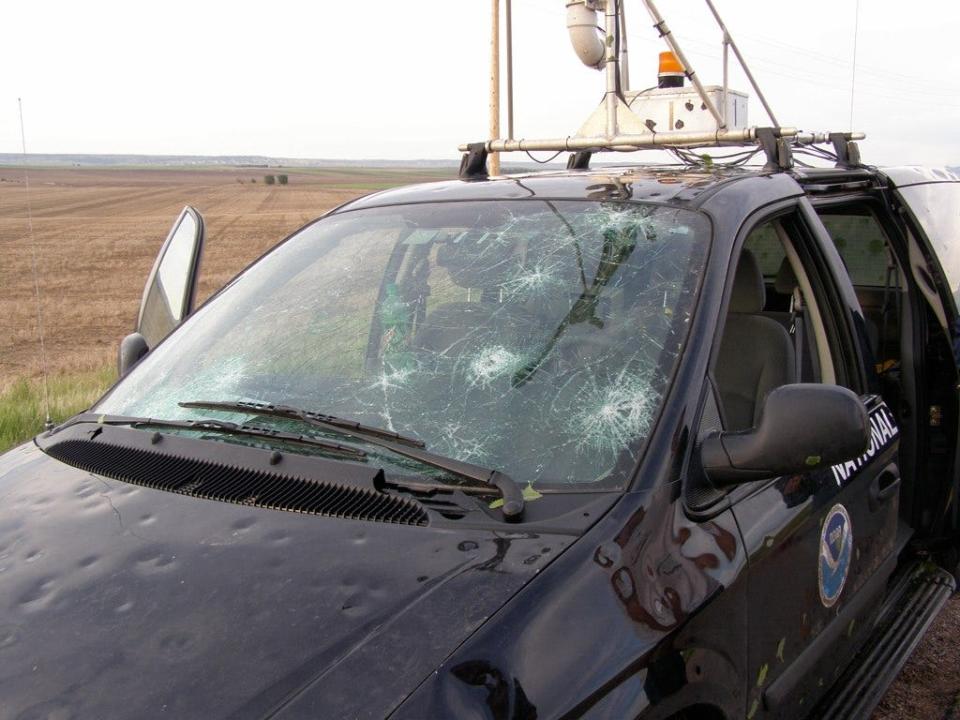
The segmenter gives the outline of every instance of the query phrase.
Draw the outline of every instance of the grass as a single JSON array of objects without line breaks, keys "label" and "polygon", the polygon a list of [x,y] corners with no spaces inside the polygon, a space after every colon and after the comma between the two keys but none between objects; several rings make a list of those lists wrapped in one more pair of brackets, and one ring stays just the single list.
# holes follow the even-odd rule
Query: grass
[{"label": "grass", "polygon": [[[44,393],[42,379],[19,379],[0,391],[0,453],[25,441],[42,431],[44,419]],[[49,378],[50,415],[55,423],[87,408],[100,397],[115,379],[117,373],[113,367],[108,366],[98,370],[54,375]]]}]

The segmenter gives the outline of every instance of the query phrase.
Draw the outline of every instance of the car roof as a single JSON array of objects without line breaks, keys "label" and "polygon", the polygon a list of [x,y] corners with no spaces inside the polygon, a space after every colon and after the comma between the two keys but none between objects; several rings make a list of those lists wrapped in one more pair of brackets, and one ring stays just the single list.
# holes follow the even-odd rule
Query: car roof
[{"label": "car roof", "polygon": [[881,168],[882,172],[899,187],[903,187],[911,185],[941,182],[960,182],[960,176],[951,168],[935,168],[916,166],[898,166],[900,167]]},{"label": "car roof", "polygon": [[[485,178],[451,180],[402,186],[369,194],[340,206],[334,212],[412,203],[477,200],[514,200],[534,198],[560,200],[599,200],[649,202],[697,207],[718,189],[745,178],[774,175],[757,166],[742,166],[734,168],[715,166],[711,168],[676,165],[632,165],[599,166],[583,170],[555,170],[535,171]],[[951,170],[910,167],[880,168],[862,166],[852,168],[836,167],[794,168],[784,174],[804,185],[826,181],[839,182],[869,179],[878,182],[877,170],[899,185],[960,180]]]},{"label": "car roof", "polygon": [[555,170],[523,173],[476,179],[462,179],[404,186],[374,193],[341,206],[337,211],[343,211],[411,203],[477,200],[516,200],[533,198],[559,200],[622,200],[690,205],[696,206],[714,189],[747,177],[753,177],[763,174],[759,168],[730,169],[726,168],[709,169],[680,166],[601,166],[585,170]]}]

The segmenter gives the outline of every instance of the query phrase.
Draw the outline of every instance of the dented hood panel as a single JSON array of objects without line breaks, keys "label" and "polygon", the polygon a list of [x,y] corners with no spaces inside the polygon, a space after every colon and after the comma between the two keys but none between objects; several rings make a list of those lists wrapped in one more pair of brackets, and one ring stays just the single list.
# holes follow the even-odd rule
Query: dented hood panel
[{"label": "dented hood panel", "polygon": [[261,717],[281,710],[284,717],[385,717],[474,630],[572,541],[570,537],[345,521],[194,499],[101,478],[57,462],[28,443],[0,459],[0,717]]}]

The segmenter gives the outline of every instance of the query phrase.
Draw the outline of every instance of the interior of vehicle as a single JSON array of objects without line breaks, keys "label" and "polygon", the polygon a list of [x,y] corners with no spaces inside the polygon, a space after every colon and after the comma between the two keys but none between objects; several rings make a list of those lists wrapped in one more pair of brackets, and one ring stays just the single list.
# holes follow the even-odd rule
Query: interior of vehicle
[{"label": "interior of vehicle", "polygon": [[738,260],[729,308],[714,375],[726,430],[745,430],[754,426],[759,417],[764,398],[774,388],[791,383],[835,382],[835,375],[826,329],[812,285],[787,229],[778,218],[757,226],[747,238]]},{"label": "interior of vehicle", "polygon": [[[774,387],[793,382],[837,382],[827,325],[810,278],[784,223],[775,219],[756,227],[748,236],[738,262],[735,284],[715,375],[724,410],[727,429],[745,429],[754,425],[763,397]],[[863,209],[836,208],[821,215],[852,280],[865,317],[860,348],[880,385],[876,389],[900,418],[903,394],[902,345],[913,338],[905,337],[904,310],[909,305],[902,271],[889,242],[875,217]],[[848,383],[854,391],[863,391],[853,383]],[[749,404],[752,414],[743,408]]]}]

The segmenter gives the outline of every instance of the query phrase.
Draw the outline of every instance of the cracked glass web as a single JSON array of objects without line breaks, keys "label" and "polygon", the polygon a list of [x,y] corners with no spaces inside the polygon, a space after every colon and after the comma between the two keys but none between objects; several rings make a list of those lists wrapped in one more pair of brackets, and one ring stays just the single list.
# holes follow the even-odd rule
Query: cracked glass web
[{"label": "cracked glass web", "polygon": [[[210,400],[284,403],[377,425],[422,438],[431,451],[502,470],[524,484],[620,482],[634,464],[655,420],[686,336],[709,241],[709,224],[702,214],[671,206],[638,203],[523,200],[409,205],[341,213],[307,227],[249,270],[144,359],[96,408],[101,412],[162,418],[251,420],[249,415],[180,408],[177,401]],[[363,448],[389,472],[424,472],[422,467],[374,448]],[[257,424],[277,426],[277,419],[256,418]]]}]

